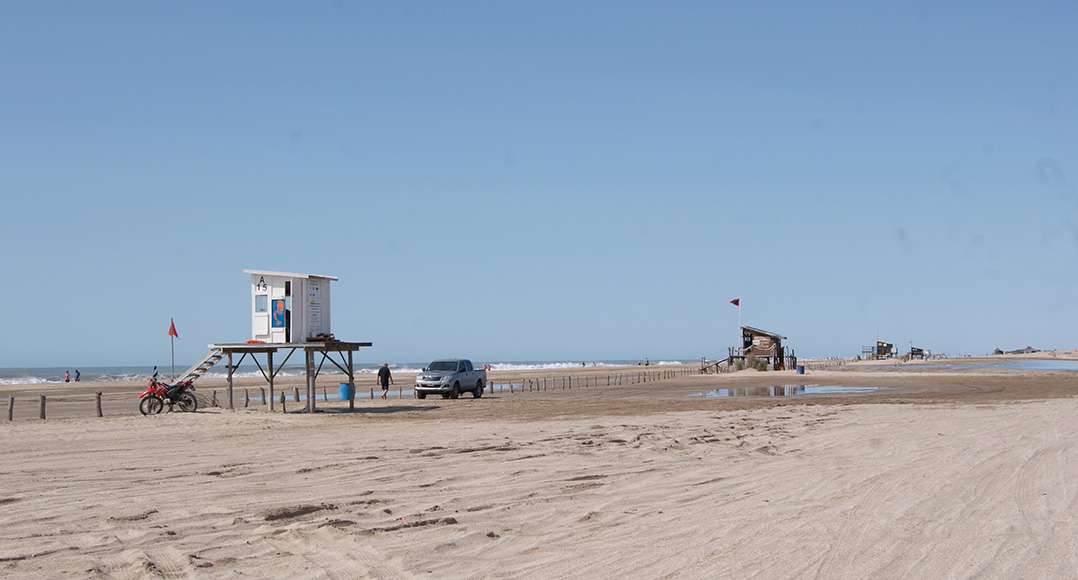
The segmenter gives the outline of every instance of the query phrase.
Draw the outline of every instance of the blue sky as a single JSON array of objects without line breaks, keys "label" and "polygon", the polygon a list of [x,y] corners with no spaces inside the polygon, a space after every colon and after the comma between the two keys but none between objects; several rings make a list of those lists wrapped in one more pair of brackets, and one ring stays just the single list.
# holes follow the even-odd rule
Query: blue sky
[{"label": "blue sky", "polygon": [[177,321],[177,364],[204,355],[206,344],[249,339],[249,268],[333,275],[333,332],[343,340],[374,341],[359,360],[408,362],[457,355],[484,361],[696,358],[723,351],[737,338],[737,309],[727,301],[741,297],[743,323],[782,333],[800,356],[853,356],[877,338],[954,354],[982,354],[996,348],[1075,348],[1078,283],[1078,89],[1072,35],[1078,3],[501,2],[355,2],[346,0],[280,3],[0,2],[0,305],[0,367],[168,363],[168,319]]}]

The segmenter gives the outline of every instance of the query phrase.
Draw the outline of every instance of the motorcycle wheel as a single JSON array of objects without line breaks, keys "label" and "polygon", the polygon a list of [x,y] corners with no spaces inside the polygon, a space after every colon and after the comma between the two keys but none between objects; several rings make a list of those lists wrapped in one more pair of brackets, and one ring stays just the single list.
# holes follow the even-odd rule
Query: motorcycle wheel
[{"label": "motorcycle wheel", "polygon": [[152,395],[148,395],[140,400],[139,409],[143,415],[150,415],[159,414],[163,408],[163,403],[159,397]]},{"label": "motorcycle wheel", "polygon": [[179,407],[180,411],[185,412],[194,412],[197,408],[197,399],[191,392],[184,392],[178,396],[176,403]]}]

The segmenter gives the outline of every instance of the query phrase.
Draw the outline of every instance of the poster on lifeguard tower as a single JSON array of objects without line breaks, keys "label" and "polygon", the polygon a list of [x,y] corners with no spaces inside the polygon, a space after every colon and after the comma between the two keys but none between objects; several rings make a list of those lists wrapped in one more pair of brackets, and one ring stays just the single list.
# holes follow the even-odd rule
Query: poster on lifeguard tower
[{"label": "poster on lifeguard tower", "polygon": [[315,280],[308,280],[307,287],[307,316],[307,336],[312,337],[322,332],[321,313],[321,291],[319,281]]},{"label": "poster on lifeguard tower", "polygon": [[286,312],[286,303],[285,299],[275,299],[271,301],[273,305],[272,316],[272,328],[285,328],[287,319]]}]

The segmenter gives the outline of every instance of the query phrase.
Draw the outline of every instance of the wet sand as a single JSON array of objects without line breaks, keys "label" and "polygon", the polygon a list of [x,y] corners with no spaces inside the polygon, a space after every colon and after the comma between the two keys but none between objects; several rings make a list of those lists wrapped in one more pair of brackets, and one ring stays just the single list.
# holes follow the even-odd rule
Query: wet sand
[{"label": "wet sand", "polygon": [[[692,375],[607,387],[602,377],[639,368],[491,373],[491,380],[547,379],[547,390],[489,394],[480,399],[357,399],[355,413],[335,401],[337,379],[328,376],[326,413],[269,413],[258,405],[231,411],[205,407],[197,413],[143,417],[136,412],[141,383],[33,386],[15,396],[27,399],[28,411],[0,424],[4,458],[0,473],[0,576],[27,578],[81,577],[98,578],[414,578],[418,577],[669,578],[1051,578],[1070,577],[1078,565],[1075,497],[1078,493],[1078,373],[853,365],[836,370]],[[748,398],[690,397],[711,389],[799,384],[888,387],[872,393]],[[105,392],[105,418],[98,418],[80,401],[97,390]],[[36,393],[50,397],[50,419],[37,420]],[[574,375],[574,389],[552,389],[553,377]],[[209,381],[197,389],[203,400],[215,388],[221,398],[224,386]],[[255,391],[260,382],[244,379],[238,385]]]}]

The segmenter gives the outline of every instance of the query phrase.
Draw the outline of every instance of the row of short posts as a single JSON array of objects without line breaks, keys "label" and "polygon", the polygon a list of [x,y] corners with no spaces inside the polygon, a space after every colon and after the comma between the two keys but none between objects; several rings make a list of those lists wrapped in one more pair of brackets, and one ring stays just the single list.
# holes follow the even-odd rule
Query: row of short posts
[{"label": "row of short posts", "polygon": [[[257,399],[252,399],[248,388],[244,388],[244,407],[247,408],[252,400],[259,400],[264,407],[267,403],[266,391],[265,388],[260,387],[260,397]],[[287,412],[286,405],[287,398],[285,393],[282,391],[277,402],[281,405],[281,412]],[[300,402],[300,391],[298,387],[293,387],[292,402]],[[325,386],[322,387],[323,401],[329,401],[328,391]],[[216,389],[212,393],[211,406],[218,406],[216,395]],[[373,385],[369,391],[370,400],[375,398],[375,391]],[[398,386],[398,399],[403,398],[403,389]]]},{"label": "row of short posts", "polygon": [[[561,377],[548,377],[524,379],[492,382],[487,385],[487,392],[491,394],[508,392],[512,395],[518,388],[522,392],[557,390],[571,390],[574,386],[574,379],[571,375]],[[606,376],[605,386],[646,383],[693,373],[692,369],[665,369],[658,371],[644,371],[633,373],[619,373]],[[603,377],[587,375],[582,380],[577,376],[575,387],[580,388],[598,387]],[[278,401],[282,412],[286,412],[286,395],[282,391]],[[248,389],[244,389],[244,408],[248,407],[251,400]],[[299,387],[294,387],[292,401],[298,403],[300,399]],[[266,394],[264,388],[260,388],[262,405],[266,406]],[[368,396],[372,401],[375,397],[375,386],[370,386]],[[403,399],[403,387],[397,387],[397,399]],[[217,406],[216,391],[214,391],[211,406]],[[328,401],[328,395],[323,385],[323,400]]]},{"label": "row of short posts", "polygon": [[[43,393],[39,395],[39,418],[43,420],[47,418],[47,396]],[[98,390],[95,394],[95,405],[97,417],[103,417],[102,406],[102,392]],[[8,411],[7,418],[9,422],[14,420],[15,395],[9,395],[8,402]]]},{"label": "row of short posts", "polygon": [[[503,393],[507,391],[512,395],[518,386],[521,392],[556,390],[571,390],[575,386],[579,388],[598,387],[602,379],[601,376],[586,375],[582,377],[576,377],[575,384],[573,376],[530,378],[517,380],[497,381],[489,385],[491,393]],[[619,373],[605,376],[605,386],[613,386],[653,382],[661,380],[674,378],[678,376],[696,373],[691,369],[665,369],[658,371],[648,371],[633,373]]]},{"label": "row of short posts", "polygon": [[[46,419],[47,399],[46,394],[39,394],[39,419]],[[102,404],[102,391],[95,392],[95,407],[97,417],[103,417]],[[15,396],[9,394],[8,403],[8,421],[12,421],[14,418]],[[216,407],[220,406],[217,399],[217,390],[212,390],[211,395],[210,407]],[[265,388],[260,388],[261,394],[261,403],[265,406],[267,400]],[[244,407],[249,406],[250,398],[248,389],[244,389],[245,400]],[[283,412],[285,409],[285,395],[282,391],[280,401]],[[299,402],[299,390],[297,386],[294,390],[294,400]],[[323,386],[323,397],[327,395]]]},{"label": "row of short posts", "polygon": [[[555,377],[527,378],[515,383],[511,380],[491,383],[487,384],[489,393],[504,393],[507,387],[510,394],[514,393],[518,385],[521,392],[556,390],[571,390],[574,385],[573,376]],[[606,386],[643,383],[672,378],[692,371],[684,369],[668,369],[660,371],[652,371],[633,373],[620,373],[606,376]],[[584,376],[583,381],[578,377],[576,383],[577,388],[599,387],[601,376]],[[39,419],[46,419],[47,396],[39,393]],[[95,392],[95,405],[97,417],[103,417],[102,406],[102,392]],[[14,419],[15,395],[9,395],[8,404],[8,422]],[[264,407],[267,403],[266,388],[260,387],[260,402]],[[282,390],[279,401],[282,412],[286,412],[286,395]],[[244,388],[244,408],[248,407],[251,400],[249,389]],[[217,391],[212,390],[210,406],[218,408]],[[298,403],[300,399],[299,387],[293,387],[293,401]],[[403,398],[403,387],[398,387],[398,399]],[[375,393],[373,385],[369,392],[370,399],[374,399]],[[328,401],[328,393],[323,385],[323,399]]]}]

